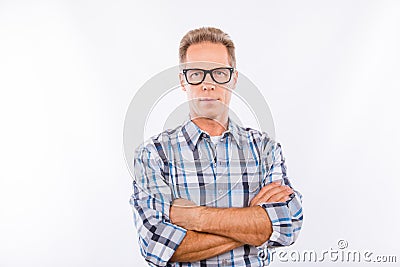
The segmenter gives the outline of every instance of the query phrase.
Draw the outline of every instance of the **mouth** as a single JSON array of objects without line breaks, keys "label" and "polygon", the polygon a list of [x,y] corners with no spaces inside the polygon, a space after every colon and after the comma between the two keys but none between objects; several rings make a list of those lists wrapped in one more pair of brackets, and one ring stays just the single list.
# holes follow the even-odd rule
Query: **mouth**
[{"label": "mouth", "polygon": [[218,99],[206,97],[204,98],[199,98],[199,101],[216,101],[220,99]]}]

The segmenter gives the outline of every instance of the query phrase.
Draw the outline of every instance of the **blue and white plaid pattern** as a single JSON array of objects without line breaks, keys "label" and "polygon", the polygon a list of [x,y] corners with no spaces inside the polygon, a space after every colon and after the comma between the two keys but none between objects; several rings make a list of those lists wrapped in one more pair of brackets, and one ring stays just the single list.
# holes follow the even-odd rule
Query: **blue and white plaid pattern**
[{"label": "blue and white plaid pattern", "polygon": [[137,228],[141,253],[150,266],[267,266],[271,260],[267,257],[271,248],[292,245],[297,238],[303,222],[302,205],[302,196],[296,189],[286,203],[263,203],[259,205],[265,209],[272,223],[273,232],[269,240],[259,247],[248,245],[241,246],[223,254],[201,261],[189,263],[170,263],[170,259],[186,234],[186,229],[173,224],[169,221],[169,211],[172,201],[177,198],[186,198],[200,205],[214,207],[248,207],[251,200],[263,186],[275,181],[279,181],[292,187],[287,176],[285,162],[280,144],[269,138],[265,132],[239,126],[229,117],[228,130],[224,132],[220,141],[215,146],[211,141],[209,135],[188,118],[183,124],[172,130],[167,130],[149,139],[135,150],[133,192],[129,202],[133,206],[135,224]]}]

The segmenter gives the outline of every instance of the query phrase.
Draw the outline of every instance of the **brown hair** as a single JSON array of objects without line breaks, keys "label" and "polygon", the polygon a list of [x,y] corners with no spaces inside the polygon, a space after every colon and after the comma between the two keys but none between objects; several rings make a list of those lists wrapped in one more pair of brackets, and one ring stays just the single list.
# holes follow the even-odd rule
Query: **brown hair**
[{"label": "brown hair", "polygon": [[202,27],[197,29],[191,30],[183,37],[180,43],[179,52],[179,61],[181,64],[185,62],[186,58],[186,54],[188,49],[190,45],[205,42],[220,43],[224,45],[227,49],[231,66],[236,68],[235,48],[234,44],[229,35],[219,29],[212,27]]}]

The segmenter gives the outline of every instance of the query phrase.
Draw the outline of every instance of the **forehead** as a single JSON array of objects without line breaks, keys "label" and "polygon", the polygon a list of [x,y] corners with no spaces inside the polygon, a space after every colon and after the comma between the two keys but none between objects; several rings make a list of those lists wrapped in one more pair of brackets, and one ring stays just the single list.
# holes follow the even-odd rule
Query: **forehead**
[{"label": "forehead", "polygon": [[185,62],[186,67],[211,68],[226,66],[230,66],[229,61],[229,56],[227,48],[223,44],[217,43],[205,42],[201,42],[203,43],[194,44],[190,46],[187,50],[186,57],[186,64]]}]

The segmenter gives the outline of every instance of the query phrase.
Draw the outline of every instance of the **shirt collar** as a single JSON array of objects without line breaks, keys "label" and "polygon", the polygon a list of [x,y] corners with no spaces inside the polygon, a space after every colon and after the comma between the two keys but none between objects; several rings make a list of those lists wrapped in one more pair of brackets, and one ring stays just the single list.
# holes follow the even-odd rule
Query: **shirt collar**
[{"label": "shirt collar", "polygon": [[[186,141],[190,147],[192,151],[195,149],[200,138],[204,134],[209,134],[203,130],[196,125],[191,119],[190,115],[188,115],[186,119],[183,123],[182,126],[181,131]],[[241,149],[242,148],[240,135],[241,136],[242,135],[240,132],[240,128],[229,116],[228,119],[228,128],[223,134],[227,133],[231,135],[236,143],[239,149]]]}]

